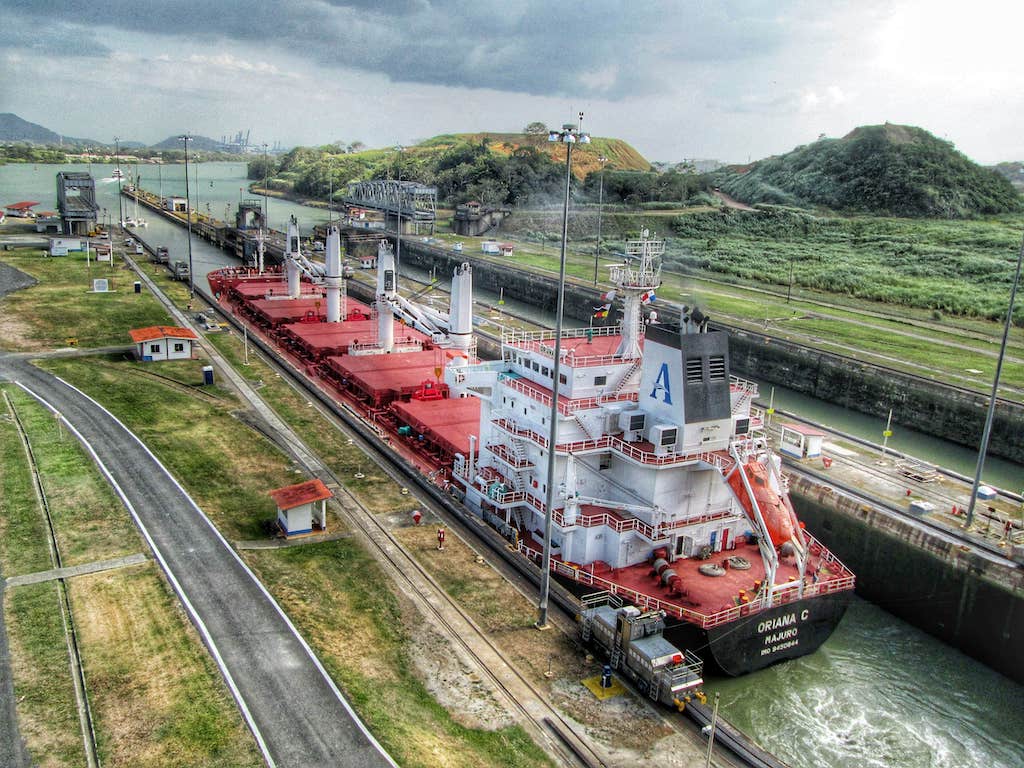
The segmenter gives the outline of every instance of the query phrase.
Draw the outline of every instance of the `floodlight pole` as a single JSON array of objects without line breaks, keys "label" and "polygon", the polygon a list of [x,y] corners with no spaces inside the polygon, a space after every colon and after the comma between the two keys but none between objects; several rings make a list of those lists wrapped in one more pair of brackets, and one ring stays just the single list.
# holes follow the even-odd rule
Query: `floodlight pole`
[{"label": "floodlight pole", "polygon": [[124,227],[123,204],[121,190],[121,177],[119,151],[119,137],[114,136],[115,146],[115,155],[117,174],[119,210],[119,225],[123,231]]},{"label": "floodlight pole", "polygon": [[595,249],[594,275],[593,280],[595,287],[598,283],[599,269],[599,258],[601,242],[601,237],[603,205],[603,181],[605,166],[609,159],[601,155],[598,159],[601,164],[600,180],[599,187],[599,214],[597,226],[597,241]]},{"label": "floodlight pole", "polygon": [[185,159],[186,212],[187,218],[188,244],[189,278],[189,295],[190,301],[194,296],[194,282],[192,248],[192,221],[188,169],[188,143],[193,138],[187,133],[177,137],[184,143]]},{"label": "floodlight pole", "polygon": [[985,422],[971,494],[964,527],[969,528],[973,521],[975,507],[993,422],[999,383],[1011,326],[1017,289],[1020,279],[1024,257],[1024,239],[1022,243],[1018,256],[1004,327],[1000,350],[997,362],[991,394]]},{"label": "floodlight pole", "polygon": [[554,338],[554,355],[552,375],[552,385],[547,452],[547,475],[545,493],[545,518],[541,582],[536,626],[540,629],[547,628],[547,617],[550,586],[551,544],[553,517],[555,463],[560,375],[560,357],[564,302],[568,216],[570,193],[572,148],[575,143],[589,143],[590,137],[581,131],[583,113],[579,112],[578,125],[565,124],[561,131],[551,130],[548,141],[565,143],[566,149],[565,193],[564,197],[558,292]]}]

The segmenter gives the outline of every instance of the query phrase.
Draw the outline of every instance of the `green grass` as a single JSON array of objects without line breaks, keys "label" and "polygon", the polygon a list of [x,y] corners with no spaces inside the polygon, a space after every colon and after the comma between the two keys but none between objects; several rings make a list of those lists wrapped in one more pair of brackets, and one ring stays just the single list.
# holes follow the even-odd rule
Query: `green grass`
[{"label": "green grass", "polygon": [[[143,365],[105,357],[106,364],[96,366],[93,361],[68,359],[46,361],[45,367],[99,399],[152,449],[229,539],[261,539],[271,530],[276,508],[267,494],[272,489],[297,482],[280,451],[231,414],[240,405],[222,389],[216,391],[224,396],[222,403],[213,403],[149,377],[133,376],[127,386],[121,368]],[[177,377],[201,380],[202,360],[177,363]]]},{"label": "green grass", "polygon": [[7,590],[4,608],[11,651],[11,662],[20,731],[36,761],[43,765],[66,766],[80,766],[85,764],[84,749],[69,666],[57,586],[54,581]]},{"label": "green grass", "polygon": [[[72,337],[83,347],[131,344],[128,329],[168,322],[166,312],[149,292],[133,293],[134,273],[125,271],[123,265],[112,266],[92,260],[88,266],[84,254],[47,258],[35,249],[19,249],[2,253],[4,262],[36,278],[39,284],[11,294],[0,300],[0,314],[17,318],[19,333],[7,333],[0,346],[13,350],[33,350],[65,346]],[[91,278],[105,277],[111,281],[112,293],[91,293]]]},{"label": "green grass", "polygon": [[[8,417],[6,402],[2,411],[4,418],[0,418],[0,574],[7,577],[40,571],[52,567],[49,551],[46,544],[47,527],[34,490],[34,483],[22,443],[13,420]],[[11,394],[13,388],[7,385],[4,390]]]},{"label": "green grass", "polygon": [[[118,557],[143,550],[144,546],[125,509],[76,439],[49,412],[20,390],[11,391],[11,397],[30,441],[47,498],[60,552],[65,566]],[[36,537],[29,546],[46,552],[45,533],[41,523]]]}]

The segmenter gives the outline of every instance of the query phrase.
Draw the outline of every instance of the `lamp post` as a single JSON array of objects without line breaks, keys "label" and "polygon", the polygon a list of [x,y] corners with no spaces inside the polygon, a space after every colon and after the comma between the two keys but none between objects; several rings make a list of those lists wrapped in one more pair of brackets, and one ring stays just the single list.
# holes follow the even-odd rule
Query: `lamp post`
[{"label": "lamp post", "polygon": [[120,226],[123,230],[124,226],[123,205],[121,190],[121,177],[119,153],[119,137],[114,137],[115,144],[116,176],[118,184],[119,219]]},{"label": "lamp post", "polygon": [[397,292],[400,270],[401,242],[402,233],[401,218],[402,197],[400,157],[404,147],[400,145],[396,145],[396,173],[397,187],[396,191],[397,201],[397,224],[396,247],[395,270],[395,288]]},{"label": "lamp post", "polygon": [[544,541],[537,627],[543,629],[547,627],[548,602],[550,585],[552,518],[554,499],[555,450],[558,433],[557,425],[560,378],[560,357],[564,302],[568,216],[570,192],[572,147],[577,143],[588,144],[591,138],[581,130],[583,115],[580,111],[577,125],[564,124],[561,130],[549,131],[549,141],[563,143],[566,147],[565,191],[564,197],[558,292],[554,338],[554,353],[549,431],[545,496],[545,514]]},{"label": "lamp post", "polygon": [[268,231],[270,229],[269,216],[269,202],[267,186],[268,182],[268,159],[267,154],[268,144],[263,142],[262,146],[263,150],[264,170],[264,218],[267,224]]},{"label": "lamp post", "polygon": [[601,155],[598,160],[601,164],[599,191],[599,215],[597,227],[597,241],[595,251],[594,276],[593,280],[595,287],[598,283],[599,259],[601,240],[602,217],[603,209],[603,179],[605,166],[609,159]]},{"label": "lamp post", "polygon": [[973,485],[964,527],[969,528],[973,521],[975,507],[993,422],[999,383],[1011,326],[1017,289],[1020,279],[1024,257],[1024,240],[1022,242],[1017,261],[1015,274],[1013,280],[998,360],[996,367],[993,384],[982,437]]},{"label": "lamp post", "polygon": [[185,159],[186,210],[188,237],[189,284],[190,299],[194,298],[194,283],[192,249],[192,221],[190,195],[188,168],[188,142],[192,140],[192,137],[186,133],[177,138],[184,143]]}]

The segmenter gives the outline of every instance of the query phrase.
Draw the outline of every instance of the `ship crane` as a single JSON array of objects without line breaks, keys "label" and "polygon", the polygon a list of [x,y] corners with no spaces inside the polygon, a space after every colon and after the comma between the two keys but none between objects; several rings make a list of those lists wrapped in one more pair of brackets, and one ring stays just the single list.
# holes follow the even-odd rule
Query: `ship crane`
[{"label": "ship crane", "polygon": [[376,307],[378,314],[378,346],[381,351],[390,352],[395,351],[394,340],[393,318],[398,318],[410,326],[430,336],[438,346],[454,349],[464,353],[455,359],[469,360],[472,337],[472,268],[465,262],[455,269],[452,279],[449,312],[445,312],[415,303],[399,295],[396,288],[394,253],[389,242],[382,241],[378,248],[378,267],[376,297]]}]

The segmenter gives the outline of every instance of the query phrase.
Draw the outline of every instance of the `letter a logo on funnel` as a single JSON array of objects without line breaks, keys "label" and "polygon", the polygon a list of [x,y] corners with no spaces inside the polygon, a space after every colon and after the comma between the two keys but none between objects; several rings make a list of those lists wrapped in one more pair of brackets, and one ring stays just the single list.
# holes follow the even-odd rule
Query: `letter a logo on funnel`
[{"label": "letter a logo on funnel", "polygon": [[659,400],[659,390],[664,393],[661,399],[668,405],[672,405],[670,381],[669,372],[667,363],[662,363],[655,381],[654,386],[649,396]]}]

